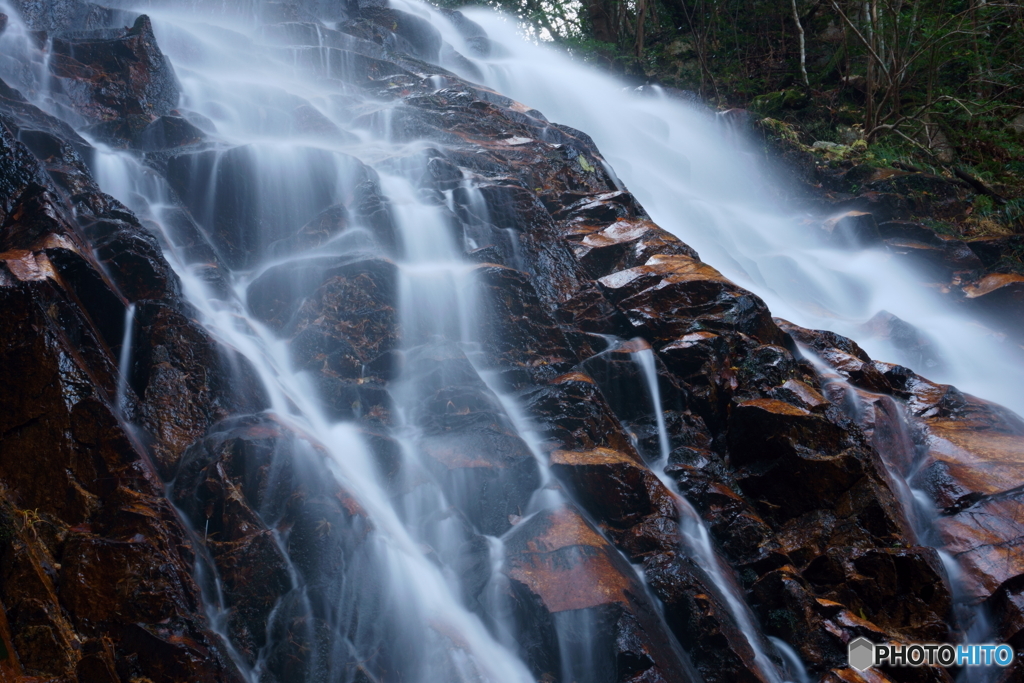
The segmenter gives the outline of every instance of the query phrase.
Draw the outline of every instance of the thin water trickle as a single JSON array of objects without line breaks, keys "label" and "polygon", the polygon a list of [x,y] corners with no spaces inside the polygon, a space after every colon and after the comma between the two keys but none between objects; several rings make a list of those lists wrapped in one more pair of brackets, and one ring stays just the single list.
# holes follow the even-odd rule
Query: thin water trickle
[{"label": "thin water trickle", "polygon": [[[918,544],[935,549],[945,572],[945,581],[956,606],[962,612],[953,618],[967,625],[964,642],[979,643],[991,641],[994,631],[988,618],[986,605],[975,605],[965,589],[964,572],[956,558],[944,548],[944,544],[936,525],[940,513],[933,499],[924,491],[911,485],[926,459],[915,455],[912,462],[901,464],[901,455],[878,443],[879,453],[889,479],[891,489],[898,499],[908,525],[908,536]],[[810,348],[800,345],[801,352],[816,368],[822,380],[823,391],[831,384],[842,392],[841,408],[854,420],[861,421],[869,410],[879,410],[867,404],[872,399],[885,400],[885,397],[854,387],[831,368]],[[905,445],[913,451],[917,450],[909,435],[907,408],[893,401],[897,433],[905,438]],[[984,683],[993,677],[994,668],[965,668],[956,678],[961,683]],[[887,439],[887,443],[899,443],[899,439]]]},{"label": "thin water trickle", "polygon": [[126,411],[126,397],[132,357],[132,343],[134,327],[135,304],[131,304],[126,308],[124,322],[124,331],[119,358],[116,405],[123,415]]},{"label": "thin water trickle", "polygon": [[[738,585],[716,552],[706,525],[693,505],[683,496],[677,493],[675,483],[665,471],[671,450],[671,446],[665,422],[654,353],[652,349],[646,348],[631,354],[633,361],[639,368],[646,392],[656,419],[660,457],[650,468],[674,496],[680,513],[680,529],[687,544],[687,549],[694,560],[710,577],[738,627],[750,645],[759,669],[770,683],[784,683],[783,676],[775,662],[767,654],[763,645],[769,644],[756,626],[752,614],[743,599]],[[791,649],[785,656],[797,654]]]}]

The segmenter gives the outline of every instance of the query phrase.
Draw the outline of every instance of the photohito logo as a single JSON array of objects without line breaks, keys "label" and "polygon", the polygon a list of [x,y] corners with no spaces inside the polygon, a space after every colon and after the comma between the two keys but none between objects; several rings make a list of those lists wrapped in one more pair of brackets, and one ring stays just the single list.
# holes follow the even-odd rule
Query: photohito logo
[{"label": "photohito logo", "polygon": [[869,668],[883,665],[916,667],[928,665],[953,666],[984,666],[995,665],[1005,667],[1010,665],[1016,655],[1010,645],[977,644],[961,645],[939,644],[900,644],[878,645],[862,637],[849,642],[848,657],[849,665],[856,670],[862,672]]}]

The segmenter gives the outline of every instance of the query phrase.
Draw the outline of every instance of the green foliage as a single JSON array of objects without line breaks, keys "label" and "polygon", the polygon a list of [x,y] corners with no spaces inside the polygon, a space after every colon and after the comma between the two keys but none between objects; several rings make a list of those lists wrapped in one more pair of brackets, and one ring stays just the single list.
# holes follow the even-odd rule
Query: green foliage
[{"label": "green foliage", "polygon": [[975,197],[973,204],[975,211],[982,216],[989,216],[995,210],[995,204],[992,199],[992,198],[986,195],[979,195]]}]

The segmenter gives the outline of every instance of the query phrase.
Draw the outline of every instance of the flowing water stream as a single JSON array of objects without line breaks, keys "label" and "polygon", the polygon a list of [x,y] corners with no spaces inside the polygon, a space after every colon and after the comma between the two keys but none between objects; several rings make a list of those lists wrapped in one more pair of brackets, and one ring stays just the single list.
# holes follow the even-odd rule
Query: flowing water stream
[{"label": "flowing water stream", "polygon": [[[289,609],[325,620],[333,631],[335,644],[317,655],[320,673],[340,679],[347,662],[377,656],[365,650],[384,637],[397,644],[387,664],[406,681],[487,681],[517,683],[535,680],[517,654],[508,605],[500,604],[504,542],[498,532],[485,534],[490,565],[482,613],[467,606],[458,565],[460,550],[473,538],[447,511],[471,503],[435,483],[420,453],[431,427],[415,409],[432,380],[415,359],[429,357],[472,369],[499,422],[526,443],[537,462],[536,482],[521,518],[562,505],[529,422],[476,353],[481,302],[464,251],[477,246],[470,235],[487,224],[487,205],[467,180],[438,202],[421,196],[413,180],[424,173],[426,143],[397,143],[389,137],[390,104],[369,101],[359,104],[334,77],[347,67],[319,38],[297,46],[280,41],[259,24],[259,4],[233,3],[176,10],[174,2],[147,4],[161,49],[171,60],[183,90],[179,109],[218,142],[182,170],[192,184],[185,200],[200,226],[210,232],[227,213],[245,211],[250,231],[237,236],[237,249],[222,253],[228,272],[215,279],[178,226],[174,190],[134,156],[96,144],[95,175],[102,188],[125,203],[159,233],[166,257],[181,278],[185,295],[212,336],[251,362],[265,389],[273,418],[290,428],[314,478],[329,477],[356,498],[374,527],[355,571],[378,576],[383,587],[371,596],[350,585],[336,585],[331,606],[306,583],[294,557],[288,557],[290,587],[271,616],[270,641],[276,616]],[[741,149],[727,145],[714,118],[667,98],[626,94],[620,84],[517,37],[513,24],[492,14],[473,13],[505,55],[461,63],[467,79],[483,76],[488,85],[592,136],[626,187],[636,194],[654,220],[699,250],[704,259],[766,299],[773,312],[802,325],[856,335],[857,327],[883,307],[933,335],[946,357],[947,379],[981,396],[1024,408],[1015,387],[1024,379],[1019,367],[1008,366],[998,341],[946,310],[880,252],[838,252],[811,245],[799,222],[760,199],[762,182]],[[380,249],[366,217],[311,247],[289,243],[290,234],[369,188],[389,207],[400,255],[394,266],[401,353],[406,360],[390,392],[395,420],[392,436],[399,445],[408,487],[402,496],[391,496],[352,417],[362,416],[358,398],[339,409],[325,408],[308,373],[296,368],[290,350],[270,324],[252,313],[254,290],[278,272],[312,273],[357,262]],[[805,680],[799,660],[784,642],[771,643],[760,634],[696,512],[681,498],[679,504],[688,551],[714,581],[768,681]],[[0,75],[21,85],[35,103],[82,125],[48,99],[48,51],[39,49],[8,7],[0,7],[15,19],[0,40]],[[589,621],[558,620],[563,681],[596,682]],[[634,353],[657,418],[658,452],[652,468],[661,475],[670,451],[651,350]],[[394,0],[392,5],[426,18],[463,54],[473,53],[449,21],[427,6]],[[209,574],[204,582],[210,619],[229,637],[219,580]],[[270,664],[270,644],[254,658],[234,653],[240,668],[256,683]],[[458,190],[469,217],[464,245],[454,236],[449,219]],[[120,363],[123,377],[130,362],[134,309],[129,309]],[[376,115],[376,132],[352,124],[354,108]],[[317,126],[297,127],[295,111],[307,110]],[[884,359],[896,351],[868,341],[867,348]],[[276,530],[278,546],[288,556],[288,530]],[[258,511],[273,530],[280,510]],[[248,204],[234,202],[243,176]],[[516,238],[508,233],[509,249],[516,254]]]}]

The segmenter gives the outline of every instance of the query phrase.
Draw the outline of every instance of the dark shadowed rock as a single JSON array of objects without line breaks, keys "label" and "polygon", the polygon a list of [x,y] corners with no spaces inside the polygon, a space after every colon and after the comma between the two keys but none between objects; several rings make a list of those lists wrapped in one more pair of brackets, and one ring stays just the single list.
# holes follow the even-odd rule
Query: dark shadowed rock
[{"label": "dark shadowed rock", "polygon": [[753,649],[733,620],[721,598],[715,593],[714,582],[691,559],[672,553],[653,556],[644,563],[644,571],[650,586],[665,606],[667,622],[679,640],[690,644],[690,651],[698,670],[708,683],[731,681],[747,683],[761,683],[766,680],[755,662]]},{"label": "dark shadowed rock", "polygon": [[129,30],[108,30],[89,32],[71,32],[60,34],[53,39],[51,71],[61,85],[70,107],[93,126],[96,134],[111,141],[131,140],[156,118],[170,113],[178,104],[179,86],[170,63],[158,48],[150,20],[146,15],[140,15]]}]

